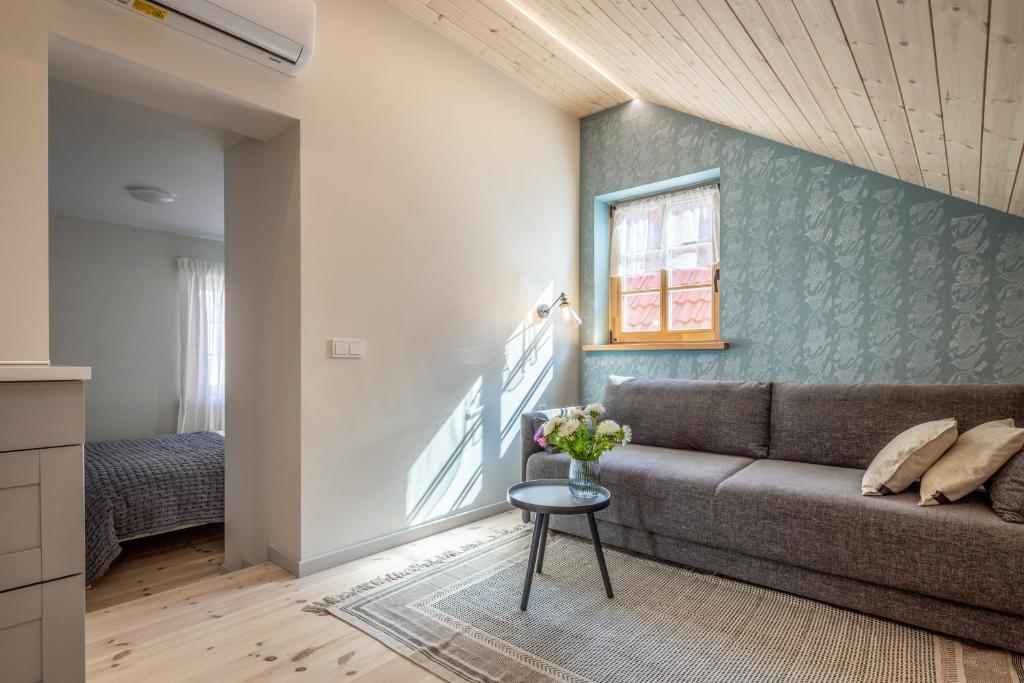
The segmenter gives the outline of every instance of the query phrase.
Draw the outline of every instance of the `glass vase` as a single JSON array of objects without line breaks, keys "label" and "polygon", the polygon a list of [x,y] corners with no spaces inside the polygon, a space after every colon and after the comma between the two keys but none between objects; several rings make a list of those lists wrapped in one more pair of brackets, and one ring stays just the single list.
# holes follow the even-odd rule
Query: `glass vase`
[{"label": "glass vase", "polygon": [[569,473],[569,488],[572,496],[582,499],[595,499],[598,495],[600,484],[600,460],[583,460],[571,459]]}]

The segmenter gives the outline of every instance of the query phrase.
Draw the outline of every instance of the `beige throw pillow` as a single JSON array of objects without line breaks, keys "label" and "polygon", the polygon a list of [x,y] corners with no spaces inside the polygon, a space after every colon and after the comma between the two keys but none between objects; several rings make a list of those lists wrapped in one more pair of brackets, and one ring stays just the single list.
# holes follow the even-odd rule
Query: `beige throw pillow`
[{"label": "beige throw pillow", "polygon": [[874,459],[865,473],[862,482],[862,494],[870,496],[895,494],[904,490],[923,475],[957,440],[957,424],[955,419],[951,418],[916,425],[899,434],[882,449]]},{"label": "beige throw pillow", "polygon": [[934,505],[956,501],[975,490],[997,471],[1024,446],[1024,429],[1015,428],[1013,419],[1007,419],[985,423],[963,433],[956,442],[922,477],[920,505]]}]

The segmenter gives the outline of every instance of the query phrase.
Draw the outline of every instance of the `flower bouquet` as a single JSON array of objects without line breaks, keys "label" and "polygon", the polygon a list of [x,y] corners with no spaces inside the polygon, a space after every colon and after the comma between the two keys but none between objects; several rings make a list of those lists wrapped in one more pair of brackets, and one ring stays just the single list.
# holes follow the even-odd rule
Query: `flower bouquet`
[{"label": "flower bouquet", "polygon": [[600,484],[600,457],[617,446],[629,443],[631,436],[630,426],[616,424],[613,420],[599,421],[606,411],[600,403],[593,403],[582,409],[574,409],[568,415],[555,417],[545,422],[534,435],[534,440],[542,447],[554,446],[571,458],[569,477],[569,487],[573,496],[585,499],[596,498]]}]

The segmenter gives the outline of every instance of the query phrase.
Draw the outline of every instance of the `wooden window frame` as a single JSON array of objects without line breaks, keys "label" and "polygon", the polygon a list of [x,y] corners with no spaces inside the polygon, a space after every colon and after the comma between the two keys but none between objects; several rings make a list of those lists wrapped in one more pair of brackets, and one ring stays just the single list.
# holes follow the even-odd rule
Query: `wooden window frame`
[{"label": "wooden window frame", "polygon": [[[668,326],[670,322],[668,312],[671,292],[692,289],[700,289],[708,287],[706,283],[673,287],[669,286],[669,270],[660,270],[660,287],[644,290],[622,290],[622,276],[611,276],[609,289],[610,337],[611,344],[666,343],[721,342],[720,299],[720,264],[714,263],[711,280],[712,300],[712,327],[708,330],[670,330]],[[627,332],[622,331],[622,295],[633,293],[661,293],[660,327],[659,331]],[[615,206],[611,207],[610,226],[614,226],[614,216]]]}]

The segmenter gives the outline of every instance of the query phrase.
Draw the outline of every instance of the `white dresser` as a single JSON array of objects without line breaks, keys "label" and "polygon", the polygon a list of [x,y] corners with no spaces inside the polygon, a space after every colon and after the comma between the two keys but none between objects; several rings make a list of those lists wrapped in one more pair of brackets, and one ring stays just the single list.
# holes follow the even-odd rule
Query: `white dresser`
[{"label": "white dresser", "polygon": [[6,683],[56,683],[84,681],[84,491],[83,486],[84,380],[89,378],[89,368],[61,368],[49,366],[0,366],[0,678]]}]

